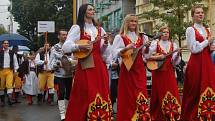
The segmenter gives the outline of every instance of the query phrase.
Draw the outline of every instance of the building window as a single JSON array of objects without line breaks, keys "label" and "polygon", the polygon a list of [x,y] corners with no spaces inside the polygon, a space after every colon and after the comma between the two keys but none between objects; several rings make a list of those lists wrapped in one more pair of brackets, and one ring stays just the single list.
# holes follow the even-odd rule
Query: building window
[{"label": "building window", "polygon": [[113,20],[112,13],[106,16],[108,16],[108,29],[107,27],[108,31],[112,30],[113,27],[112,23],[113,25]]},{"label": "building window", "polygon": [[138,7],[140,6],[136,7],[136,14],[137,14],[141,13],[139,11],[140,7]]},{"label": "building window", "polygon": [[94,2],[94,0],[88,0],[88,3],[93,4]]},{"label": "building window", "polygon": [[143,32],[148,33],[152,33],[153,22],[152,24],[152,22],[148,22],[146,23],[142,23],[140,26],[140,31]]},{"label": "building window", "polygon": [[120,29],[122,22],[122,13],[121,9],[119,9],[107,15],[107,21],[108,19],[107,26],[107,31],[114,31]]},{"label": "building window", "polygon": [[149,0],[143,0],[143,4],[149,4]]},{"label": "building window", "polygon": [[120,28],[122,19],[121,18],[121,9],[120,9],[114,12],[115,17],[114,15],[114,21],[115,29]]},{"label": "building window", "polygon": [[140,0],[136,0],[136,5],[139,5],[140,4]]}]

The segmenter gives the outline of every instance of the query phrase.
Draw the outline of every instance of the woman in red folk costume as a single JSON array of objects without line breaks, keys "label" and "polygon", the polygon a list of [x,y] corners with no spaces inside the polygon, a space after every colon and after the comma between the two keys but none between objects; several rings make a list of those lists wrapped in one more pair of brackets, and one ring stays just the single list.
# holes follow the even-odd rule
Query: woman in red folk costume
[{"label": "woman in red folk costume", "polygon": [[152,89],[150,105],[151,113],[151,117],[153,121],[164,121],[168,120],[171,121],[175,121],[180,120],[181,112],[181,106],[177,83],[173,66],[179,64],[181,59],[180,60],[179,52],[175,50],[177,50],[177,45],[171,40],[170,39],[170,30],[168,27],[164,26],[160,28],[159,32],[162,33],[161,38],[160,36],[159,40],[153,42],[150,47],[150,54],[155,52],[155,55],[153,55],[149,58],[149,62],[151,60],[155,61],[162,60],[164,61],[163,65],[158,69],[152,71]]},{"label": "woman in red folk costume", "polygon": [[[89,4],[83,4],[79,9],[77,24],[72,26],[69,32],[67,39],[62,47],[64,52],[67,53],[73,52],[73,54],[79,52],[85,52],[90,51],[93,44],[92,52],[86,57],[82,59],[78,59],[78,63],[74,78],[74,82],[66,114],[66,121],[96,121],[94,120],[110,121],[112,113],[112,108],[109,96],[108,78],[108,74],[106,66],[103,60],[102,56],[106,56],[108,50],[106,49],[108,45],[108,39],[104,30],[100,27],[96,25],[94,19],[93,19],[95,11],[93,6]],[[77,42],[82,40],[89,41],[86,45],[77,44]]]},{"label": "woman in red folk costume", "polygon": [[[146,70],[144,66],[143,57],[144,53],[148,51],[148,47],[144,47],[142,46],[144,42],[148,46],[150,45],[150,41],[146,42],[145,36],[140,36],[138,32],[137,22],[137,18],[136,16],[132,14],[128,14],[125,18],[119,34],[115,37],[113,45],[113,51],[115,56],[121,56],[123,62],[120,69],[120,74],[118,87],[117,108],[117,121],[149,121],[150,119],[150,115],[148,98],[146,88]],[[132,51],[133,55],[127,55],[125,54],[130,52],[128,51]]]},{"label": "woman in red folk costume", "polygon": [[205,120],[210,121],[214,121],[215,119],[215,100],[214,102],[215,96],[215,66],[214,66],[210,55],[211,53],[210,46],[215,38],[210,35],[210,34],[209,30],[203,26],[202,22],[204,18],[204,12],[201,6],[197,5],[192,8],[191,13],[194,22],[193,26],[187,28],[186,33],[186,38],[188,47],[191,52],[191,55],[189,60],[188,63],[185,75],[185,80],[184,85],[182,105],[182,117],[183,121],[201,121]]}]

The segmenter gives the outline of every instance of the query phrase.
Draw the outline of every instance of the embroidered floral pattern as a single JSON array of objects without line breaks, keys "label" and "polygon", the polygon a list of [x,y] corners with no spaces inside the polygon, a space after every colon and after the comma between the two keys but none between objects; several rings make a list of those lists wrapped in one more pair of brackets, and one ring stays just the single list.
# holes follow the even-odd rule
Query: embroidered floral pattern
[{"label": "embroidered floral pattern", "polygon": [[199,117],[201,121],[207,120],[208,121],[212,121],[212,116],[215,116],[215,93],[212,88],[208,87],[201,95],[199,104],[198,113],[198,117]]},{"label": "embroidered floral pattern", "polygon": [[87,121],[111,121],[110,111],[109,107],[110,105],[107,101],[103,100],[101,96],[98,94],[97,94],[95,99],[89,106],[88,112],[87,115]]},{"label": "embroidered floral pattern", "polygon": [[138,96],[136,101],[137,105],[137,108],[134,115],[132,119],[132,121],[149,121],[151,120],[150,115],[149,102],[145,96],[144,97],[143,93],[140,92]]},{"label": "embroidered floral pattern", "polygon": [[114,121],[114,115],[112,105],[110,98],[108,98],[109,108],[109,114],[111,118],[111,121]]},{"label": "embroidered floral pattern", "polygon": [[181,112],[181,106],[177,99],[168,91],[164,97],[163,102],[162,100],[162,105],[161,110],[162,108],[163,113],[167,119],[169,119],[171,121],[176,121],[180,120],[181,116],[180,118]]}]

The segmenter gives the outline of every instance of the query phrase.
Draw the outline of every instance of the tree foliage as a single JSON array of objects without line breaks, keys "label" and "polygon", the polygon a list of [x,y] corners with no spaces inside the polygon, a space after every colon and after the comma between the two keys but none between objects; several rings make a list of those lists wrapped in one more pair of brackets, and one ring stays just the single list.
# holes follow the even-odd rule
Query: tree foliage
[{"label": "tree foliage", "polygon": [[186,21],[186,18],[188,14],[188,11],[190,11],[193,5],[202,1],[203,0],[150,0],[150,2],[154,5],[154,9],[145,13],[144,13],[146,18],[149,19],[159,20],[164,23],[162,24],[167,24],[171,29],[171,33],[172,37],[179,40],[179,46],[181,46],[181,41],[185,35],[185,30],[191,23],[191,21]]},{"label": "tree foliage", "polygon": [[7,32],[2,24],[2,26],[1,26],[0,24],[0,35],[7,33]]},{"label": "tree foliage", "polygon": [[[18,22],[19,26],[18,33],[26,37],[33,42],[33,44],[31,43],[34,48],[40,46],[42,46],[44,39],[44,37],[38,37],[37,28],[37,21],[55,21],[55,30],[57,31],[60,29],[68,29],[71,27],[72,23],[72,2],[69,0],[12,0],[12,10],[10,11],[13,15],[16,22]],[[48,38],[50,43],[52,44],[56,43],[57,39],[56,33],[52,34],[49,34]]]}]

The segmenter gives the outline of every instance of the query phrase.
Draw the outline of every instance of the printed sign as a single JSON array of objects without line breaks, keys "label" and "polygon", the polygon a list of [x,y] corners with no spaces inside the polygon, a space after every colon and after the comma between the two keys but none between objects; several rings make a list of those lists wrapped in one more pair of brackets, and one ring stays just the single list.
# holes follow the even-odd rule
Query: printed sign
[{"label": "printed sign", "polygon": [[38,32],[47,32],[54,33],[55,31],[55,22],[53,21],[38,21]]}]

